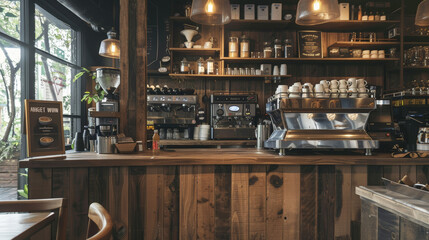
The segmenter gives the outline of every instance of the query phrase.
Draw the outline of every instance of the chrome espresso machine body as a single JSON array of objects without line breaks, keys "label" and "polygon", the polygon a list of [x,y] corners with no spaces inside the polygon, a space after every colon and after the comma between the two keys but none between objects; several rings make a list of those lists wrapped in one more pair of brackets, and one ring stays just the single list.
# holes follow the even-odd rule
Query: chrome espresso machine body
[{"label": "chrome espresso machine body", "polygon": [[379,144],[378,141],[372,139],[365,130],[365,126],[370,112],[376,108],[374,97],[358,98],[331,98],[330,96],[318,98],[313,97],[307,98],[285,98],[277,94],[267,100],[266,111],[270,115],[273,125],[273,132],[270,137],[265,143],[266,148],[280,149],[280,154],[284,155],[287,149],[365,149],[367,155],[370,155],[372,149],[378,148]]},{"label": "chrome espresso machine body", "polygon": [[[191,138],[192,132],[196,122],[197,99],[197,95],[148,95],[147,98],[148,110],[147,117],[148,125],[153,125],[156,129],[160,129],[160,135],[161,139],[187,139]],[[173,138],[171,134],[165,133],[171,130],[175,130],[180,132],[180,135]]]},{"label": "chrome espresso machine body", "polygon": [[249,139],[255,139],[256,120],[257,100],[257,94],[235,95],[231,95],[215,94],[211,96],[210,102],[211,120],[211,139],[240,139],[244,140]]}]

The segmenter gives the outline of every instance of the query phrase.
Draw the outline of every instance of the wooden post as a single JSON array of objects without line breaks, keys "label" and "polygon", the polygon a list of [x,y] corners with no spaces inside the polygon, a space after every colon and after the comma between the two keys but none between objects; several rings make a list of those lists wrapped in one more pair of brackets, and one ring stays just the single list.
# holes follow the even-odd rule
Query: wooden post
[{"label": "wooden post", "polygon": [[140,140],[146,143],[146,137],[147,105],[146,101],[147,67],[147,42],[146,38],[147,30],[147,0],[120,0],[120,30],[121,52],[120,67],[121,73],[120,96],[120,111],[121,115],[120,124],[120,132],[137,140]]}]

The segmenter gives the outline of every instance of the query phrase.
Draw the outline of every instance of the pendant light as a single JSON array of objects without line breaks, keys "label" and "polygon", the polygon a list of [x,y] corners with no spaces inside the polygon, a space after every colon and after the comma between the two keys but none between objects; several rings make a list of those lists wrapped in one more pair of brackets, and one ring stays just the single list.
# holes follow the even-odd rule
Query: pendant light
[{"label": "pendant light", "polygon": [[229,0],[193,0],[190,18],[194,22],[205,25],[221,25],[229,23],[231,20],[231,8]]},{"label": "pendant light", "polygon": [[107,34],[108,38],[102,41],[100,45],[99,51],[99,55],[110,58],[119,59],[120,57],[120,42],[117,38],[116,40],[116,35],[117,35],[113,27]]},{"label": "pendant light", "polygon": [[415,25],[421,26],[424,27],[429,26],[429,0],[423,0],[418,6],[415,19]]},{"label": "pendant light", "polygon": [[338,0],[300,0],[298,3],[296,17],[296,24],[301,25],[315,25],[325,23],[337,19],[340,15]]}]

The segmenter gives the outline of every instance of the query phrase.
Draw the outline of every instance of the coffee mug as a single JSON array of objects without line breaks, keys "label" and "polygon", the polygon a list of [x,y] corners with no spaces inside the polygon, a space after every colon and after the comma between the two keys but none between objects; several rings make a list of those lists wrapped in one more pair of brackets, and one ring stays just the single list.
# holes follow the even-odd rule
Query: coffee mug
[{"label": "coffee mug", "polygon": [[325,87],[329,87],[330,86],[330,82],[327,80],[321,80],[320,83],[321,84]]},{"label": "coffee mug", "polygon": [[207,41],[209,42],[205,42],[204,44],[204,48],[207,49],[214,47],[213,46],[213,42]]},{"label": "coffee mug", "polygon": [[367,83],[368,82],[363,79],[357,79],[357,84],[358,88],[365,88],[367,84]]},{"label": "coffee mug", "polygon": [[299,93],[300,91],[299,86],[295,85],[291,86],[289,88],[289,93]]},{"label": "coffee mug", "polygon": [[298,87],[299,90],[297,91],[301,92],[302,91],[302,87],[301,82],[296,82],[292,85]]},{"label": "coffee mug", "polygon": [[356,88],[357,86],[357,79],[355,78],[349,78],[348,81],[348,85],[350,89],[350,87],[352,88]]},{"label": "coffee mug", "polygon": [[313,91],[313,85],[310,83],[306,83],[302,86],[307,87],[312,91]]},{"label": "coffee mug", "polygon": [[338,80],[331,80],[330,84],[330,88],[333,89],[338,89],[339,85],[339,84]]},{"label": "coffee mug", "polygon": [[339,89],[331,89],[331,97],[334,98],[338,98],[340,94],[339,95],[340,91]]}]

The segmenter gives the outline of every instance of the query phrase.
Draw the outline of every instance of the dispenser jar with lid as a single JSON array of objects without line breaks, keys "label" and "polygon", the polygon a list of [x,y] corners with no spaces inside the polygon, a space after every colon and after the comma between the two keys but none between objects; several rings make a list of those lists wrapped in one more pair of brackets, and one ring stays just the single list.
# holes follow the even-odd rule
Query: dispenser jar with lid
[{"label": "dispenser jar with lid", "polygon": [[250,57],[250,53],[249,49],[250,43],[249,39],[245,36],[247,35],[243,35],[241,38],[240,47],[240,57],[243,58],[248,58]]},{"label": "dispenser jar with lid", "polygon": [[190,71],[190,64],[187,60],[186,58],[183,58],[181,62],[180,72],[183,73],[189,73]]},{"label": "dispenser jar with lid", "polygon": [[284,57],[287,58],[293,57],[293,47],[291,39],[285,39],[284,42]]},{"label": "dispenser jar with lid", "polygon": [[197,61],[197,65],[198,69],[197,70],[197,74],[204,74],[205,72],[205,62],[203,58],[201,56]]},{"label": "dispenser jar with lid", "polygon": [[230,37],[229,40],[229,57],[238,57],[238,37]]},{"label": "dispenser jar with lid", "polygon": [[272,50],[271,43],[269,42],[264,42],[263,55],[264,58],[271,58],[272,56]]},{"label": "dispenser jar with lid", "polygon": [[207,74],[214,74],[214,59],[211,57],[210,57],[206,60],[207,64]]},{"label": "dispenser jar with lid", "polygon": [[274,57],[277,58],[281,58],[282,56],[282,43],[280,39],[275,39],[274,42]]}]

